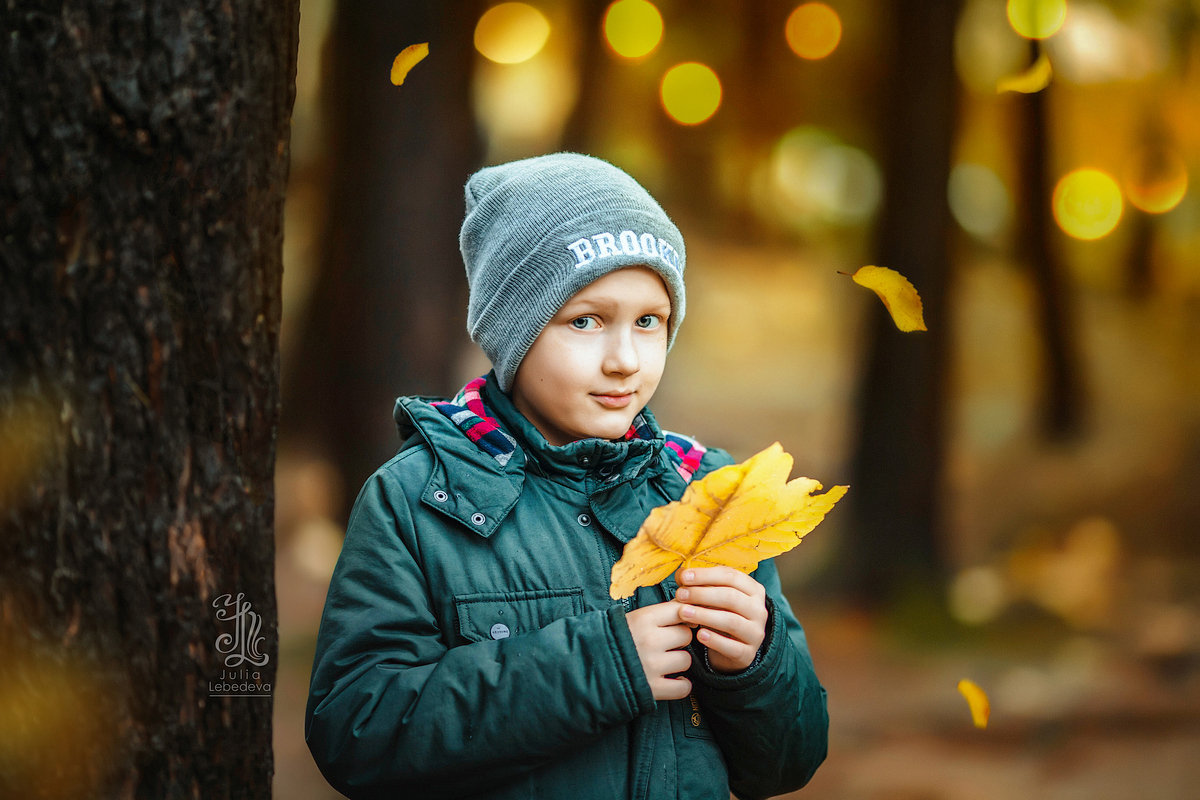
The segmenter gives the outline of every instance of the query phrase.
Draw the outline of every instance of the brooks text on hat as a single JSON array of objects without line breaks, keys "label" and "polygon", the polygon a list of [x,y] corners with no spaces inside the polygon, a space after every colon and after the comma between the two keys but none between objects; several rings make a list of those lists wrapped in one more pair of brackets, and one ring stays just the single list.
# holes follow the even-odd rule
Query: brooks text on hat
[{"label": "brooks text on hat", "polygon": [[577,240],[566,246],[572,251],[576,259],[575,268],[582,267],[597,259],[601,259],[612,256],[630,256],[643,255],[649,258],[659,258],[679,272],[679,256],[676,250],[664,240],[650,233],[638,234],[631,230],[624,230],[617,235],[603,231]]}]

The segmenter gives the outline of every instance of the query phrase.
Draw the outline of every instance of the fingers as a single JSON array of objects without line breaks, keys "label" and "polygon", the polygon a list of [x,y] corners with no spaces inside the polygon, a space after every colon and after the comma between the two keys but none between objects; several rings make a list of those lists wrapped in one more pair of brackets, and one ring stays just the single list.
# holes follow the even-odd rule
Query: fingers
[{"label": "fingers", "polygon": [[636,609],[627,613],[626,617],[636,644],[640,650],[645,646],[649,648],[667,650],[687,646],[691,641],[691,630],[685,625],[681,625],[680,604],[673,600]]},{"label": "fingers", "polygon": [[763,639],[766,616],[765,608],[759,613],[744,615],[736,611],[729,611],[693,605],[681,605],[679,610],[680,620],[690,625],[694,625],[724,634],[732,638],[745,642],[754,644],[756,649]]},{"label": "fingers", "polygon": [[680,583],[675,599],[686,605],[689,611],[681,611],[681,619],[689,624],[696,623],[713,627],[737,636],[740,621],[726,615],[705,613],[703,609],[709,609],[734,615],[748,621],[760,629],[765,624],[767,617],[764,586],[750,576],[727,567],[683,569],[678,576]]},{"label": "fingers", "polygon": [[726,586],[734,588],[747,595],[752,596],[765,597],[765,589],[758,581],[751,576],[729,567],[711,567],[707,568],[691,568],[680,570],[676,575],[677,583],[682,587],[717,586]]},{"label": "fingers", "polygon": [[692,691],[691,681],[685,677],[668,678],[664,677],[651,682],[651,689],[656,700],[673,700],[686,698]]},{"label": "fingers", "polygon": [[685,649],[673,649],[648,655],[644,665],[647,671],[653,673],[657,676],[669,676],[687,671],[691,665],[691,653]]},{"label": "fingers", "polygon": [[647,680],[656,700],[665,700],[686,697],[691,691],[691,681],[675,675],[689,670],[692,661],[691,652],[685,648],[692,642],[692,630],[680,622],[680,605],[673,600],[629,611],[625,616]]},{"label": "fingers", "polygon": [[679,619],[687,625],[699,627],[696,639],[708,648],[709,662],[717,671],[730,672],[744,669],[752,663],[765,638],[765,628],[768,617],[764,588],[753,577],[727,567],[682,569],[676,576],[680,585],[675,600],[680,603]]},{"label": "fingers", "polygon": [[655,646],[664,650],[675,650],[685,647],[691,643],[693,636],[693,630],[687,625],[681,623],[679,607],[676,603],[673,624],[659,627],[654,637]]},{"label": "fingers", "polygon": [[[730,612],[746,619],[757,622],[765,621],[767,615],[764,597],[748,595],[733,587],[714,587],[702,586],[681,588],[676,593],[676,601],[688,608],[694,609],[698,607]],[[681,618],[687,622],[704,622],[681,612]]]},{"label": "fingers", "polygon": [[748,667],[754,660],[761,642],[757,645],[752,644],[720,634],[708,629],[701,629],[697,635],[698,640],[709,649],[709,662],[716,668],[723,671],[734,671]]},{"label": "fingers", "polygon": [[643,607],[629,613],[634,614],[645,614],[654,625],[661,627],[665,627],[677,625],[679,621],[679,604],[673,601],[666,601]]}]

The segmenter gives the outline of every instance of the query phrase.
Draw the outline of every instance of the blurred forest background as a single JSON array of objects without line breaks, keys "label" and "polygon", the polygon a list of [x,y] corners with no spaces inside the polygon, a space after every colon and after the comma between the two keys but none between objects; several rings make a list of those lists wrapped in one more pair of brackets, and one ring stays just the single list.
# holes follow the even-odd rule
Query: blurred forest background
[{"label": "blurred forest background", "polygon": [[[302,743],[303,707],[319,615],[350,505],[362,481],[399,446],[390,413],[397,394],[447,395],[488,367],[465,333],[465,281],[456,242],[466,175],[482,165],[566,148],[607,158],[637,177],[676,219],[688,242],[689,313],[653,407],[663,424],[744,458],[778,439],[796,459],[796,473],[852,486],[844,505],[779,564],[831,700],[830,758],[802,796],[817,798],[1194,798],[1200,768],[1200,355],[1200,196],[1189,182],[1200,165],[1200,4],[1195,0],[892,0],[535,1],[518,3],[303,0],[284,258],[282,424],[277,472],[279,667],[275,713],[276,797],[332,798]],[[871,262],[902,271],[923,295],[927,333],[898,333],[875,297],[843,275]],[[970,677],[991,695],[991,724],[977,731],[955,683]],[[420,41],[431,50],[398,88],[387,78],[395,54]]]}]

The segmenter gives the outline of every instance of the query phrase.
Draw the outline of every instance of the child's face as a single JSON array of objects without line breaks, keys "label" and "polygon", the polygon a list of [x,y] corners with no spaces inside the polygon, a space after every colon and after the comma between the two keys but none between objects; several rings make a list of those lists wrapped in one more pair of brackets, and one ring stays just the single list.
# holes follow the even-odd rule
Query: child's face
[{"label": "child's face", "polygon": [[645,407],[656,390],[664,369],[667,349],[667,324],[671,309],[669,296],[661,278],[648,267],[633,267],[616,270],[592,282],[569,299],[541,333],[517,369],[512,392],[514,404],[551,444],[560,446],[582,438],[620,439],[628,430],[634,417]]}]

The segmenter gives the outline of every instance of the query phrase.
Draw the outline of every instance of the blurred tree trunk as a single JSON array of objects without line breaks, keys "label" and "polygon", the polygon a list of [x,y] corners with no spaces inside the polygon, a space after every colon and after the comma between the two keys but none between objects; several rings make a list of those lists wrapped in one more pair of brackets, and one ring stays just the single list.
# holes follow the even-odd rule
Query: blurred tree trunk
[{"label": "blurred tree trunk", "polygon": [[565,124],[562,136],[563,150],[591,154],[597,126],[603,120],[603,105],[594,101],[599,97],[603,74],[607,60],[603,43],[603,21],[611,0],[579,0],[580,41],[579,46],[579,83],[578,98]]},{"label": "blurred tree trunk", "polygon": [[[736,159],[736,171],[746,177],[737,184],[724,186],[728,194],[722,215],[728,235],[745,237],[749,241],[764,241],[770,234],[753,202],[754,181],[750,180],[761,158],[770,153],[774,144],[787,129],[789,121],[803,115],[797,113],[798,104],[791,95],[778,96],[788,90],[772,80],[772,59],[782,40],[788,9],[776,3],[736,3],[730,10],[730,16],[736,19],[740,33],[738,56],[729,66],[729,87],[724,102],[734,133],[722,148],[725,157]],[[775,91],[763,91],[765,86],[772,86]]]},{"label": "blurred tree trunk", "polygon": [[[1187,0],[1176,0],[1165,7],[1166,30],[1170,32],[1167,38],[1167,61],[1163,76],[1141,97],[1139,143],[1141,151],[1135,173],[1141,186],[1150,185],[1171,173],[1170,158],[1179,149],[1178,134],[1168,122],[1163,110],[1172,104],[1172,98],[1187,91],[1189,73],[1196,61],[1193,55],[1200,26],[1200,9]],[[1125,287],[1130,297],[1141,302],[1151,296],[1156,287],[1155,260],[1155,245],[1161,217],[1139,209],[1127,208],[1133,228],[1129,249]]]},{"label": "blurred tree trunk", "polygon": [[[1043,431],[1052,438],[1061,439],[1075,433],[1080,425],[1082,394],[1080,389],[1079,368],[1074,339],[1074,313],[1064,268],[1052,242],[1055,225],[1052,206],[1054,181],[1050,173],[1051,143],[1048,107],[1048,89],[1020,96],[1024,135],[1021,140],[1020,167],[1021,179],[1018,206],[1023,216],[1021,227],[1025,234],[1023,244],[1038,302],[1037,313],[1042,336],[1043,358],[1043,391],[1041,417]],[[1041,53],[1038,41],[1030,41],[1030,55],[1035,62]]]},{"label": "blurred tree trunk", "polygon": [[[0,797],[269,798],[273,771],[270,686],[274,681],[273,474],[277,420],[282,218],[298,29],[296,2],[117,3],[71,0],[59,4],[7,3],[0,10],[5,78],[0,83],[0,651]],[[250,605],[242,619],[267,623],[255,632],[222,622],[223,595],[239,595]],[[222,692],[211,687],[233,666],[252,668],[259,691]],[[253,663],[231,664],[239,652]]]},{"label": "blurred tree trunk", "polygon": [[953,227],[946,196],[956,114],[956,84],[952,43],[959,7],[957,2],[924,3],[919,0],[901,0],[893,5],[889,83],[882,88],[880,130],[884,132],[885,199],[877,230],[876,263],[896,269],[908,277],[921,293],[928,332],[899,333],[881,308],[870,308],[870,333],[858,400],[857,441],[849,496],[853,512],[844,561],[853,598],[869,605],[885,602],[910,585],[938,577],[944,569],[939,497],[944,451],[945,378],[950,330],[946,301],[950,279],[949,243]]},{"label": "blurred tree trunk", "polygon": [[[696,222],[715,232],[724,227],[726,222],[719,207],[718,154],[720,141],[718,133],[730,124],[728,108],[719,107],[713,116],[698,124],[685,124],[675,121],[661,106],[655,117],[656,127],[649,132],[661,150],[666,167],[664,185],[654,196],[667,209],[686,209],[695,216]],[[693,0],[686,5],[686,26],[693,37],[697,31],[716,30],[729,25],[730,12],[726,0]],[[668,51],[673,62],[663,69],[663,74],[678,63],[694,60],[701,61],[721,75],[726,60],[711,58],[717,54],[698,51],[694,42]],[[664,22],[668,33],[671,29],[671,21],[668,16]],[[652,101],[662,106],[658,90]],[[664,32],[663,49],[669,44]]]},{"label": "blurred tree trunk", "polygon": [[[284,434],[330,460],[353,490],[398,448],[391,413],[395,396],[402,394],[443,394],[457,389],[457,361],[465,343],[465,276],[458,248],[458,233],[464,211],[463,184],[481,157],[470,100],[474,26],[479,10],[476,2],[446,3],[430,0],[384,6],[364,0],[341,0],[334,11],[322,90],[328,137],[328,199],[320,269],[303,326],[293,373],[285,375]],[[388,80],[392,59],[404,46],[429,41],[429,57],[414,67],[401,87]]]},{"label": "blurred tree trunk", "polygon": [[[1149,92],[1139,113],[1141,118],[1138,148],[1134,155],[1133,176],[1141,187],[1161,177],[1170,157],[1171,143],[1166,124],[1161,115],[1165,92]],[[1156,227],[1155,216],[1128,203],[1125,212],[1132,229],[1126,262],[1125,289],[1128,296],[1137,301],[1145,301],[1155,289],[1155,251]]]}]

